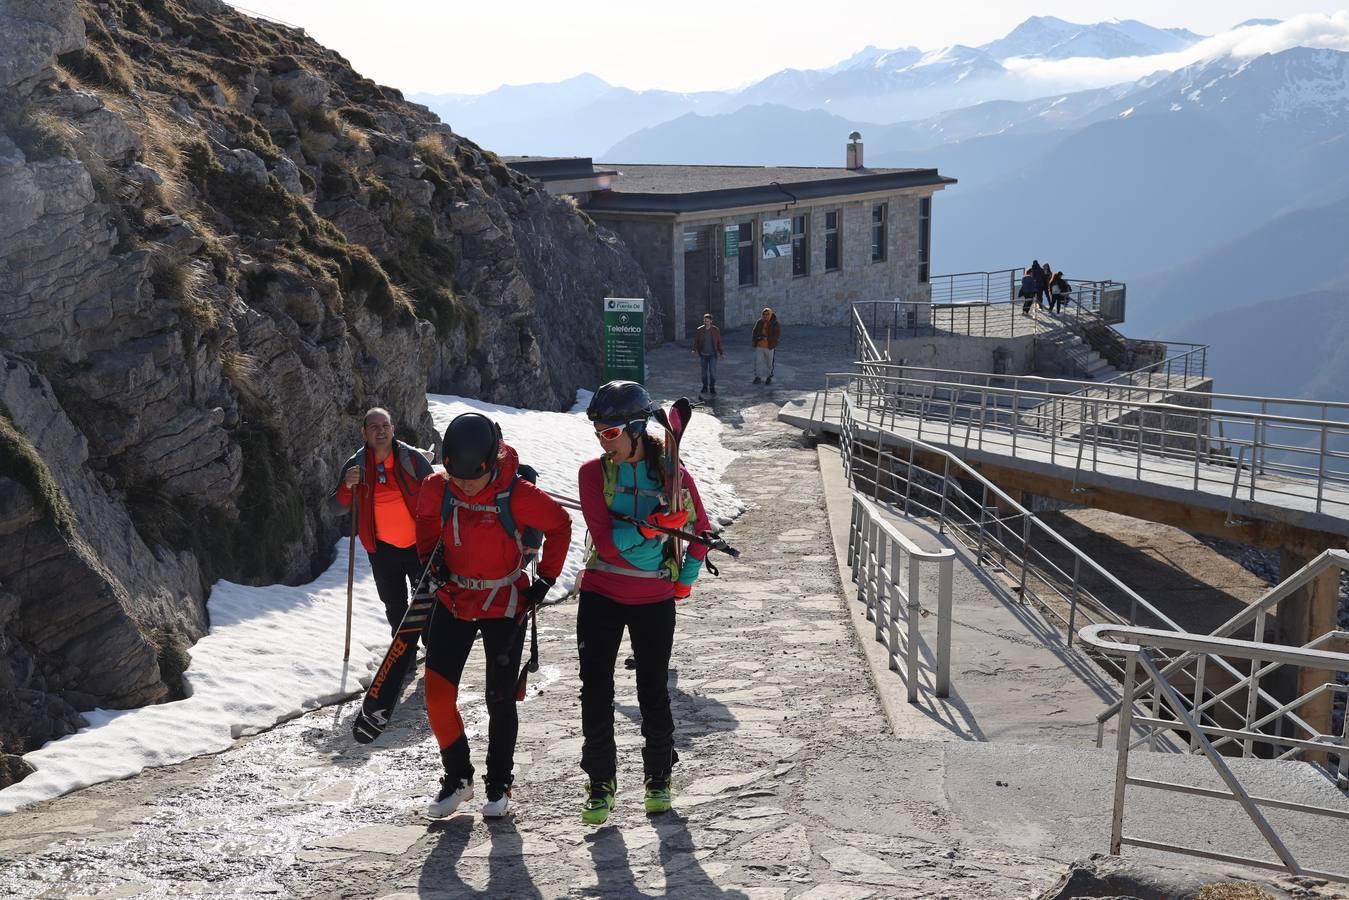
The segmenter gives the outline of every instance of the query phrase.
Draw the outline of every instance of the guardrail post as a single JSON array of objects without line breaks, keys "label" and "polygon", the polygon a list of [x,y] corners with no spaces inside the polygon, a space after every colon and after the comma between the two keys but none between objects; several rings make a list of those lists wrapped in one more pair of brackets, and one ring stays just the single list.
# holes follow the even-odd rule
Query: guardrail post
[{"label": "guardrail post", "polygon": [[913,460],[915,452],[915,448],[910,443],[907,464],[906,485],[904,501],[904,512],[905,516],[910,516],[911,491],[913,480]]},{"label": "guardrail post", "polygon": [[921,618],[920,589],[920,568],[910,555],[907,560],[907,601],[906,605],[907,633],[906,663],[907,673],[907,702],[916,702],[919,677],[919,622]]},{"label": "guardrail post", "polygon": [[1072,647],[1075,630],[1075,619],[1078,602],[1080,567],[1081,557],[1074,553],[1074,563],[1071,589],[1070,608],[1067,635],[1067,646]]},{"label": "guardrail post", "polygon": [[950,456],[944,456],[944,467],[943,478],[941,488],[941,501],[939,509],[939,534],[945,534],[946,517],[947,493],[949,480]]},{"label": "guardrail post", "polygon": [[[951,644],[953,564],[952,557],[947,557],[939,562],[937,641],[936,654],[937,669],[935,683],[936,695],[940,698],[948,698],[950,691]],[[1349,752],[1343,752],[1341,756],[1341,774],[1349,756]],[[1349,728],[1349,716],[1346,716],[1347,726]]]},{"label": "guardrail post", "polygon": [[1119,856],[1121,852],[1125,791],[1127,779],[1129,746],[1132,727],[1133,703],[1137,663],[1137,653],[1129,652],[1126,656],[1118,729],[1116,770],[1114,786],[1110,855]]},{"label": "guardrail post", "polygon": [[1023,518],[1023,545],[1022,550],[1023,562],[1020,580],[1020,587],[1021,603],[1026,603],[1027,574],[1030,555],[1030,533],[1031,519],[1028,511]]},{"label": "guardrail post", "polygon": [[[885,645],[884,618],[893,607],[896,588],[894,581],[896,574],[894,567],[895,555],[894,546],[876,518],[876,536],[877,544],[875,548],[878,575],[873,618],[874,628],[874,640]],[[887,646],[888,655],[893,655],[893,649]],[[895,667],[892,658],[890,665],[892,671]]]},{"label": "guardrail post", "polygon": [[[1206,672],[1206,665],[1208,654],[1200,653],[1196,661],[1195,682],[1193,697],[1193,706],[1196,722],[1202,726],[1204,684]],[[1191,733],[1189,743],[1191,753],[1199,749],[1199,733]],[[1248,727],[1251,720],[1248,714],[1245,726]]]},{"label": "guardrail post", "polygon": [[[1328,435],[1327,425],[1323,422],[1320,433],[1320,441],[1315,512],[1320,513],[1322,508],[1323,496],[1325,482],[1326,462],[1328,445],[1327,441]],[[1327,411],[1323,405],[1323,420]]]}]

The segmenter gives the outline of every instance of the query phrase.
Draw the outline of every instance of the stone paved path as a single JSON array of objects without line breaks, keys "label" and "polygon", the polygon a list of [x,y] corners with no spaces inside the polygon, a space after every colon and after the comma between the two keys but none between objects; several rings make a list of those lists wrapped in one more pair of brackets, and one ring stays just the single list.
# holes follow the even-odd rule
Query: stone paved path
[{"label": "stone paved path", "polygon": [[[456,897],[479,893],[495,897],[1033,897],[1053,883],[1063,865],[1015,852],[966,846],[948,825],[938,756],[891,736],[845,613],[829,539],[815,452],[799,443],[799,432],[777,423],[771,396],[730,395],[718,403],[728,444],[742,453],[726,474],[751,507],[727,534],[746,553],[740,562],[725,562],[720,579],[704,578],[681,609],[671,678],[679,755],[676,812],[649,819],[641,810],[636,698],[631,672],[618,672],[619,804],[609,827],[591,830],[580,825],[579,706],[573,635],[575,602],[547,608],[541,617],[542,685],[522,707],[514,817],[489,825],[474,811],[440,823],[426,823],[420,812],[439,772],[417,681],[391,728],[373,749],[352,744],[348,731],[354,704],[320,710],[239,744],[227,753],[88,789],[0,820],[0,896],[135,896]],[[464,699],[471,731],[485,725],[474,678],[482,662],[470,659]]]}]

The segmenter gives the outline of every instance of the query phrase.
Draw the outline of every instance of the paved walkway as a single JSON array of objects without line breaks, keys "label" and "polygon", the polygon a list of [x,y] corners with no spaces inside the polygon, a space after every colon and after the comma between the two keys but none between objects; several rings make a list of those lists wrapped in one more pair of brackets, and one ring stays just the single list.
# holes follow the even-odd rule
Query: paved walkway
[{"label": "paved walkway", "polygon": [[[947,833],[939,765],[919,753],[899,753],[847,618],[830,540],[815,452],[777,420],[771,393],[746,386],[747,352],[723,369],[721,410],[727,443],[743,453],[726,474],[751,507],[729,533],[743,560],[723,563],[721,579],[704,578],[681,610],[671,679],[680,756],[676,813],[649,818],[641,812],[636,702],[632,674],[619,670],[620,801],[610,827],[589,830],[578,822],[582,790],[573,603],[548,608],[542,616],[543,689],[522,705],[515,816],[490,826],[475,812],[430,825],[420,815],[439,771],[418,682],[405,698],[393,726],[372,749],[350,741],[351,703],[311,713],[212,757],[93,787],[0,820],[0,895],[381,897],[455,897],[478,891],[494,897],[1031,897],[1053,883],[1063,865],[1015,852],[967,847]],[[796,360],[784,353],[775,382],[816,378],[818,345]],[[468,727],[479,734],[486,722],[472,674],[465,682]],[[670,369],[681,371],[688,358],[664,350]],[[656,381],[669,397],[684,392],[678,383]],[[476,652],[466,671],[482,671]]]},{"label": "paved walkway", "polygon": [[[727,533],[745,556],[723,564],[721,579],[703,579],[681,610],[671,680],[679,754],[676,812],[649,818],[642,813],[635,691],[630,673],[619,670],[620,803],[609,826],[595,830],[580,825],[579,710],[571,603],[548,608],[541,617],[542,669],[522,710],[514,816],[488,825],[474,810],[431,824],[420,816],[438,775],[438,758],[424,715],[419,683],[409,688],[394,724],[374,747],[355,746],[348,734],[354,703],[323,709],[240,743],[226,753],[93,787],[0,819],[0,896],[199,897],[577,897],[880,898],[1032,898],[1050,888],[1082,845],[1045,836],[1073,828],[1020,816],[1007,773],[1028,767],[1021,756],[992,766],[961,751],[991,745],[896,739],[889,727],[846,607],[830,536],[816,451],[777,418],[780,395],[748,385],[749,354],[732,348],[716,405],[726,443],[741,453],[726,475],[751,507]],[[843,333],[822,331],[781,354],[774,386],[810,386],[845,353]],[[462,698],[469,732],[480,742],[486,717],[471,673]],[[653,369],[697,377],[688,355],[666,347],[651,356]],[[665,398],[685,392],[681,383],[658,377],[653,387]],[[1055,803],[1036,797],[1035,817],[1057,819]],[[482,671],[476,653],[466,672]],[[958,672],[958,688],[974,676]]]}]

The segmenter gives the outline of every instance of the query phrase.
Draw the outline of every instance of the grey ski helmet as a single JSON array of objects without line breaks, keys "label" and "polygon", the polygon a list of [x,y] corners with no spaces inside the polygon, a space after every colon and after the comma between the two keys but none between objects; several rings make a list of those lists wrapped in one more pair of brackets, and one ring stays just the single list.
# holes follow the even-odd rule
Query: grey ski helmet
[{"label": "grey ski helmet", "polygon": [[480,477],[494,468],[500,450],[501,440],[501,430],[497,423],[481,413],[471,412],[461,414],[451,421],[444,433],[442,444],[442,459],[447,473],[453,477],[468,480]]}]

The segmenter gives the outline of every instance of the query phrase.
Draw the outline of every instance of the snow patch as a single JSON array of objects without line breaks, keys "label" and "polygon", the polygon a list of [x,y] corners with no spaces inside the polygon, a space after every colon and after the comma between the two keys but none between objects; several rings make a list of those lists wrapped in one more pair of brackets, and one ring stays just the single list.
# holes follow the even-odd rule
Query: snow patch
[{"label": "snow patch", "polygon": [[[214,585],[208,602],[211,630],[190,650],[191,664],[183,677],[190,696],[181,701],[129,710],[96,710],[84,714],[89,726],[23,756],[36,771],[21,782],[0,792],[0,815],[101,782],[131,777],[144,770],[226,750],[240,735],[267,728],[363,690],[389,645],[389,630],[364,551],[357,547],[354,576],[351,659],[345,666],[341,658],[346,606],[347,539],[338,542],[334,564],[311,583],[300,586],[253,587],[222,581]],[[579,464],[599,454],[592,426],[582,414],[590,394],[578,391],[578,404],[569,414],[523,410],[451,396],[427,395],[431,414],[440,431],[458,412],[483,411],[501,424],[505,440],[517,449],[522,460],[538,468],[543,489],[575,497]],[[686,465],[696,481],[711,522],[739,514],[746,507],[720,478],[736,455],[719,442],[720,422],[707,415],[694,415],[682,445]],[[570,591],[581,568],[585,530],[579,513],[573,513],[573,539],[560,585]]]}]

